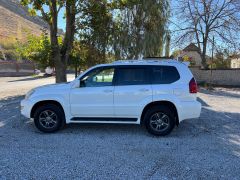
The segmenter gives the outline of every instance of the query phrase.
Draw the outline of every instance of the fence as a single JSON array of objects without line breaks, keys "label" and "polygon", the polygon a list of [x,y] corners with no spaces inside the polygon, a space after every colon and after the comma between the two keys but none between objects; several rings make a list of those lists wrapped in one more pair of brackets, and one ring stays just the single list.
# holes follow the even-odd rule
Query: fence
[{"label": "fence", "polygon": [[3,62],[0,62],[0,76],[21,76],[30,75],[34,74],[34,71],[35,67],[33,63],[14,62],[5,61],[1,61]]},{"label": "fence", "polygon": [[203,82],[221,86],[239,86],[240,88],[240,69],[233,69],[211,70],[205,70],[201,69],[198,67],[190,67],[191,70],[198,83],[203,83]]}]

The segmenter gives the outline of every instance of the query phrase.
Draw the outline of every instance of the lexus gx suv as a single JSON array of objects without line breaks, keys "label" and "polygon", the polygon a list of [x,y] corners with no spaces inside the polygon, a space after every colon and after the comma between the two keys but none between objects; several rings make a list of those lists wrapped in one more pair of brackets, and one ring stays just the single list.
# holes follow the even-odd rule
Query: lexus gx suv
[{"label": "lexus gx suv", "polygon": [[201,110],[201,104],[196,100],[197,90],[197,84],[191,72],[186,64],[173,60],[130,60],[128,61],[116,61],[110,64],[105,64],[94,66],[83,73],[70,83],[56,84],[43,86],[33,89],[26,94],[25,99],[21,101],[21,112],[25,117],[33,119],[36,127],[41,131],[46,132],[54,132],[62,128],[65,124],[74,123],[105,123],[128,124],[140,124],[147,128],[149,133],[160,136],[169,134],[175,126],[185,119],[199,118]]}]

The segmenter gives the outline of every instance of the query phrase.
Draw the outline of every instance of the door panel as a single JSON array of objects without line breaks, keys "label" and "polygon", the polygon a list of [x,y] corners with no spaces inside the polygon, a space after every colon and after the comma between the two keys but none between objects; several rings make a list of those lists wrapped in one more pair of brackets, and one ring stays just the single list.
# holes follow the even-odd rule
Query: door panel
[{"label": "door panel", "polygon": [[151,100],[152,98],[152,92],[151,85],[132,85],[130,86],[116,86],[115,88],[114,95],[114,99],[115,113],[116,117],[138,117],[142,110],[142,104],[146,99]]},{"label": "door panel", "polygon": [[98,117],[96,116],[103,117],[113,117],[114,115],[113,100],[113,93],[114,87],[112,86],[108,86],[104,87],[88,87],[78,88],[72,89],[72,90],[70,94],[71,110],[72,115],[76,117]]},{"label": "door panel", "polygon": [[80,87],[72,89],[70,94],[71,114],[75,117],[113,117],[114,115],[113,95],[114,89],[114,77],[115,69],[112,67],[103,67],[99,68],[96,68],[92,70],[87,74],[82,77],[80,81]]},{"label": "door panel", "polygon": [[143,66],[136,66],[130,65],[132,66],[126,66],[117,68],[116,73],[117,74],[116,79],[116,84],[114,92],[114,101],[115,113],[116,117],[138,117],[142,110],[143,102],[145,102],[147,98],[149,102],[150,101],[152,100],[152,90],[151,85],[149,79],[149,69]]}]

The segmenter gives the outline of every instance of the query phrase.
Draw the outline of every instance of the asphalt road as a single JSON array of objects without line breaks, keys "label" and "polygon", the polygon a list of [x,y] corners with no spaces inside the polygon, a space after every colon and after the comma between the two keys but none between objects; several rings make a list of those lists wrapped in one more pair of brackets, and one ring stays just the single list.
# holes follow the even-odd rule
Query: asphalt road
[{"label": "asphalt road", "polygon": [[[202,89],[198,95],[203,107],[200,119],[192,119],[183,121],[169,136],[163,137],[155,137],[147,133],[145,129],[140,126],[134,125],[106,125],[102,124],[68,125],[65,129],[53,134],[45,134],[38,131],[30,120],[20,116],[19,103],[25,93],[32,88],[38,86],[54,82],[54,78],[43,78],[37,79],[30,77],[24,77],[20,78],[0,78],[0,179],[84,179],[221,179],[240,179],[240,89],[224,89],[219,88],[212,91]],[[72,75],[69,79],[73,79]]]}]

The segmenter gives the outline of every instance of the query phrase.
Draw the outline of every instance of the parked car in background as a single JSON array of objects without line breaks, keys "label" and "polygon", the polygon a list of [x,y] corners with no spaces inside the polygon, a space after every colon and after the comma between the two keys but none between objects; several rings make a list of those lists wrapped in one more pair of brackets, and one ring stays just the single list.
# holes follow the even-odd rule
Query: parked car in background
[{"label": "parked car in background", "polygon": [[48,67],[46,67],[44,76],[51,76],[55,75],[55,73],[54,68]]},{"label": "parked car in background", "polygon": [[196,118],[200,117],[201,105],[196,99],[197,91],[197,84],[191,72],[186,64],[173,60],[154,60],[140,60],[118,61],[108,64],[97,65],[84,72],[71,83],[48,85],[36,88],[27,93],[25,99],[21,101],[21,113],[28,118],[33,118],[36,126],[40,131],[47,132],[53,132],[59,130],[64,124],[75,123],[105,123],[128,124],[143,124],[151,134],[162,136],[170,133],[176,125],[186,119]]},{"label": "parked car in background", "polygon": [[42,72],[38,69],[35,69],[34,72],[37,76],[38,75]]}]

